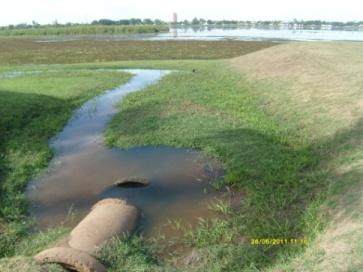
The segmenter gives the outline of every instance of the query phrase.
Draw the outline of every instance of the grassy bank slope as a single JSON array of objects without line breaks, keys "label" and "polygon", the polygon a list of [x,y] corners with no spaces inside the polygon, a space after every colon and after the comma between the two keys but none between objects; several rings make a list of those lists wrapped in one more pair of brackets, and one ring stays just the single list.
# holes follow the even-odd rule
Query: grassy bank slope
[{"label": "grassy bank slope", "polygon": [[218,59],[235,57],[256,51],[257,50],[275,45],[277,43],[265,42],[225,41],[133,41],[83,40],[51,42],[39,42],[33,39],[15,38],[0,38],[0,64],[58,64],[111,61],[130,60],[151,60],[196,59]]},{"label": "grassy bank slope", "polygon": [[340,129],[352,127],[363,115],[362,84],[363,43],[346,43],[303,43],[285,44],[237,58],[231,61],[232,66],[244,74],[252,81],[264,84],[263,88],[258,88],[256,95],[260,96],[269,103],[270,112],[275,114],[282,120],[288,119],[292,125],[291,129],[301,130],[305,127],[311,131],[310,136],[317,138],[327,136],[331,136]]},{"label": "grassy bank slope", "polygon": [[[34,65],[0,66],[0,72],[7,72],[25,70],[30,72],[15,78],[7,78],[0,74],[0,129],[1,140],[0,145],[1,191],[0,250],[0,256],[31,256],[45,248],[47,244],[62,235],[63,231],[54,230],[46,234],[29,235],[29,225],[26,216],[26,202],[24,198],[23,190],[28,180],[46,166],[51,156],[51,152],[48,147],[48,141],[64,124],[74,108],[87,99],[99,92],[124,82],[128,77],[118,73],[87,70],[89,68],[150,67],[168,66],[169,68],[194,67],[194,61],[170,61],[166,62],[156,61],[148,62],[142,61],[136,62],[80,64],[70,66],[52,65]],[[84,51],[78,52],[74,47],[68,50],[51,51],[48,46],[40,47],[32,41],[27,39],[3,39],[0,46],[5,46],[6,50],[1,50],[0,59],[21,64],[36,63],[83,62]],[[200,54],[205,53],[207,57],[223,57],[231,51],[226,53],[224,49],[229,47],[223,43],[191,43],[176,43],[167,50],[158,51],[161,59],[177,54],[181,59],[192,55],[192,44],[200,48],[194,54]],[[129,253],[128,244],[117,250],[129,256],[126,260],[130,265],[139,264],[144,259],[146,268],[149,264],[158,269],[157,263],[144,254],[142,242],[130,240],[136,249]],[[39,269],[31,265],[29,257],[1,258],[0,269],[6,271]],[[95,51],[91,50],[94,43],[87,41],[87,52],[91,53],[85,60],[90,61],[102,59],[102,55],[105,51],[108,57],[113,60],[118,59],[116,52],[122,52],[117,44],[112,52],[108,52],[102,45],[106,44],[101,42]],[[237,54],[249,52],[273,45],[269,43],[232,43],[232,53]],[[153,45],[137,42],[136,55],[127,51],[125,58],[135,58],[140,53],[140,58],[150,53],[150,47],[157,47],[162,43]],[[115,257],[111,254],[102,257],[107,263]],[[166,43],[161,49],[168,47],[170,43]],[[126,48],[131,43],[125,43]],[[146,45],[147,52],[143,52]]]},{"label": "grassy bank slope", "polygon": [[[285,269],[289,271],[359,271],[363,265],[362,257],[363,253],[363,218],[362,214],[363,206],[363,91],[363,43],[305,43],[307,44],[283,45],[233,60],[232,65],[246,75],[253,82],[257,81],[265,87],[256,90],[256,95],[264,98],[269,113],[275,115],[282,122],[289,124],[290,129],[298,131],[305,131],[306,136],[313,146],[318,157],[320,178],[325,180],[325,200],[322,211],[331,219],[326,229],[318,237],[305,254],[284,265],[278,265],[278,269]],[[320,139],[331,139],[322,145]],[[256,62],[257,57],[261,62]]]},{"label": "grassy bank slope", "polygon": [[126,81],[130,75],[113,72],[87,71],[59,71],[37,73],[21,75],[15,78],[0,78],[0,85],[0,257],[13,254],[15,245],[28,232],[27,215],[27,205],[23,192],[27,182],[36,174],[47,165],[52,153],[48,146],[49,139],[60,130],[71,115],[72,111],[83,102],[100,92],[118,85]]},{"label": "grassy bank slope", "polygon": [[[341,271],[337,265],[332,264],[330,258],[340,252],[338,264],[355,268],[360,266],[362,241],[355,239],[361,232],[361,187],[358,183],[362,181],[362,121],[361,117],[363,62],[360,44],[331,43],[318,44],[281,45],[256,52],[228,62],[203,62],[193,64],[197,72],[185,71],[172,74],[159,83],[143,92],[132,94],[123,101],[120,114],[114,119],[106,135],[108,143],[122,147],[165,144],[174,146],[193,147],[221,160],[225,165],[227,172],[223,184],[237,188],[246,194],[241,210],[224,222],[212,222],[206,230],[192,235],[191,244],[199,249],[203,256],[196,271],[237,271],[259,269],[267,269],[267,264],[278,260],[280,264],[275,269],[283,268],[292,271],[306,271],[323,269],[327,267]],[[248,238],[314,238],[326,223],[326,218],[336,219],[339,230],[346,221],[346,232],[336,232],[344,235],[339,239],[333,234],[337,227],[332,222],[330,234],[324,238],[325,244],[318,254],[310,253],[314,260],[303,257],[293,257],[302,249],[301,245],[269,246],[250,246]],[[353,256],[346,265],[347,251]],[[343,243],[345,251],[341,252],[336,248]],[[314,251],[315,241],[309,249]]]},{"label": "grassy bank slope", "polygon": [[[357,43],[297,43],[280,45],[227,61],[152,61],[118,62],[107,64],[73,65],[72,68],[131,67],[162,67],[179,70],[143,92],[131,94],[121,103],[120,112],[111,123],[106,135],[109,144],[125,147],[136,145],[163,144],[197,148],[223,162],[226,169],[225,181],[216,181],[216,186],[228,186],[244,192],[240,209],[232,210],[220,203],[219,210],[224,213],[223,219],[207,223],[203,222],[198,230],[187,232],[183,243],[194,249],[190,255],[180,256],[176,262],[182,271],[358,271],[362,265],[362,199],[363,149],[362,92],[363,64],[362,45]],[[20,170],[14,172],[14,181],[24,174],[35,173],[33,160],[45,165],[50,156],[46,143],[49,138],[43,138],[39,150],[28,150],[12,140],[20,139],[28,145],[29,130],[43,135],[51,130],[53,134],[64,120],[52,112],[52,104],[58,110],[58,100],[69,103],[68,94],[58,96],[46,83],[40,88],[31,80],[40,76],[34,75],[18,86],[17,80],[1,79],[5,84],[2,88],[25,93],[27,89],[36,94],[48,96],[40,105],[28,99],[35,109],[45,109],[53,115],[44,121],[43,110],[34,115],[23,114],[19,121],[19,127],[25,127],[25,134],[16,129],[6,144],[17,151],[17,159],[11,162]],[[127,240],[117,241],[106,248],[101,255],[102,260],[110,267],[110,271],[179,271],[166,266],[151,255],[164,249],[148,247],[149,243],[135,236]],[[264,246],[250,245],[249,238],[299,238],[308,237],[310,244],[306,251],[304,245]],[[8,254],[31,255],[45,246],[41,238],[37,237],[11,247]],[[24,228],[19,224],[1,224],[2,245],[11,245]],[[79,80],[81,86],[98,82],[106,85],[107,77],[97,76],[88,71],[88,76]],[[0,158],[6,166],[14,153],[8,152]],[[16,190],[10,190],[13,182],[3,188],[17,195],[22,203],[22,195]],[[14,107],[8,107],[5,116],[11,120]],[[10,217],[7,222],[20,222],[20,219]],[[10,265],[17,260],[5,260],[5,265]],[[27,248],[39,241],[35,249]],[[22,169],[24,162],[32,164]],[[44,122],[52,126],[43,128]],[[6,72],[10,67],[0,67]],[[24,205],[19,205],[20,215]],[[39,158],[33,155],[42,152]],[[8,102],[4,106],[17,104]],[[51,61],[57,60],[52,54]]]},{"label": "grassy bank slope", "polygon": [[314,198],[314,193],[310,189],[322,184],[308,178],[301,182],[303,169],[311,166],[314,159],[310,153],[310,146],[266,114],[259,107],[258,98],[254,96],[254,90],[240,75],[229,69],[225,63],[211,62],[195,63],[195,74],[190,70],[172,74],[156,85],[149,88],[144,92],[132,94],[123,101],[120,114],[114,119],[106,135],[107,140],[110,144],[125,147],[136,145],[158,145],[163,144],[180,147],[190,147],[199,149],[223,162],[227,171],[224,183],[216,186],[229,185],[243,191],[246,195],[240,210],[226,221],[218,221],[210,223],[209,227],[191,235],[188,242],[206,252],[201,271],[237,271],[251,267],[261,268],[273,259],[277,252],[278,247],[250,246],[249,239],[255,238],[303,238],[307,227],[304,218],[308,203],[307,199]]}]

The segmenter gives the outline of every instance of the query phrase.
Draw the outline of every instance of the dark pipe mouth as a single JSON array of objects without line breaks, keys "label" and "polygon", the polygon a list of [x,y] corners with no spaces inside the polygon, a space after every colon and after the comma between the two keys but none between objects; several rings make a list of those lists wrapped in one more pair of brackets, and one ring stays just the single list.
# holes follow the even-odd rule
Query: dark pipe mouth
[{"label": "dark pipe mouth", "polygon": [[114,184],[114,186],[122,188],[136,188],[145,187],[149,185],[150,185],[150,183],[147,179],[143,178],[135,177],[129,177],[131,178],[126,178],[119,180],[117,180]]}]

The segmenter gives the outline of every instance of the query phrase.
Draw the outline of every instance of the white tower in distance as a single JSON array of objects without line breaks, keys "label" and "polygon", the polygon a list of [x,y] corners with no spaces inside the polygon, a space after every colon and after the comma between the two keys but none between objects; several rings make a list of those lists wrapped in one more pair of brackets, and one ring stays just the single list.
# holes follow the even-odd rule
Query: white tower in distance
[{"label": "white tower in distance", "polygon": [[174,12],[173,15],[173,24],[177,24],[178,22],[178,16],[176,12]]}]

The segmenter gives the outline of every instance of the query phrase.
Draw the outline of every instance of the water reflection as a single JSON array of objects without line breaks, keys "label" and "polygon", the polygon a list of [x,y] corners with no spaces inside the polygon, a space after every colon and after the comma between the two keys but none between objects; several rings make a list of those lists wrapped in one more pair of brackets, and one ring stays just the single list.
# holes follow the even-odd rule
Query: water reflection
[{"label": "water reflection", "polygon": [[[54,139],[51,145],[56,153],[47,172],[29,185],[27,195],[32,204],[31,212],[41,227],[46,228],[56,226],[65,222],[69,226],[74,226],[89,210],[91,206],[99,200],[110,197],[125,198],[142,211],[141,223],[143,231],[147,234],[157,233],[167,223],[168,219],[181,219],[188,224],[196,223],[199,217],[206,217],[214,215],[207,206],[218,194],[208,182],[222,175],[221,167],[215,162],[211,162],[197,152],[189,149],[178,149],[167,147],[143,147],[124,150],[106,147],[103,143],[102,137],[103,131],[108,122],[117,111],[114,104],[127,94],[144,88],[156,82],[170,71],[148,70],[127,70],[136,75],[129,82],[117,88],[92,99],[84,104],[74,115],[65,127]],[[114,182],[121,179],[135,176],[145,178],[150,181],[150,185],[145,187],[131,188],[121,188],[114,186]],[[73,221],[67,221],[70,209],[78,211]]]},{"label": "water reflection", "polygon": [[91,40],[110,41],[133,40],[222,40],[227,39],[252,41],[267,40],[286,40],[309,41],[330,40],[335,41],[339,40],[354,41],[363,41],[363,31],[356,30],[352,31],[341,30],[317,29],[311,27],[308,29],[302,29],[299,25],[287,26],[282,25],[277,27],[272,25],[265,28],[241,27],[229,26],[221,27],[207,26],[195,26],[175,28],[171,28],[169,32],[163,33],[134,34],[130,35],[105,35],[83,36],[61,37],[49,37],[38,39],[37,42],[64,42],[72,40]]}]

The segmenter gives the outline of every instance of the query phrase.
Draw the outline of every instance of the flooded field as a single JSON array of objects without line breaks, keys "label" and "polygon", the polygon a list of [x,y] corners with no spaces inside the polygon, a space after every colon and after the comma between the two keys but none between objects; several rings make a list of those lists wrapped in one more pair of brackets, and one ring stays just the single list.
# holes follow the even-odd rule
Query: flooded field
[{"label": "flooded field", "polygon": [[221,40],[228,39],[233,40],[256,41],[279,41],[283,40],[290,41],[333,41],[337,40],[356,41],[363,41],[363,31],[324,30],[291,29],[274,29],[252,28],[239,28],[235,27],[223,28],[213,28],[204,27],[200,28],[191,28],[171,29],[169,33],[160,33],[153,35],[149,35],[150,39],[161,40],[167,39],[190,40]]},{"label": "flooded field", "polygon": [[[126,199],[140,210],[139,228],[148,236],[162,231],[169,232],[166,226],[170,220],[180,220],[185,223],[193,225],[198,221],[198,217],[209,218],[214,216],[214,212],[210,210],[209,205],[218,194],[208,182],[222,175],[221,167],[216,163],[209,161],[196,151],[185,149],[178,149],[166,147],[142,147],[123,150],[116,148],[108,148],[103,143],[102,133],[107,123],[117,111],[114,106],[127,93],[140,90],[147,86],[156,82],[171,71],[157,70],[127,70],[135,75],[127,84],[105,93],[87,102],[77,111],[64,129],[53,140],[51,145],[56,153],[47,172],[28,186],[27,195],[32,204],[31,212],[42,229],[61,225],[74,226],[89,210],[93,204],[102,199],[110,197]],[[135,176],[145,178],[151,182],[148,186],[127,188],[113,186],[114,182],[121,179]]]},{"label": "flooded field", "polygon": [[0,79],[13,78],[19,77],[27,75],[37,74],[40,72],[36,71],[27,72],[21,71],[16,71],[12,72],[6,72],[0,73]]},{"label": "flooded field", "polygon": [[139,40],[202,40],[209,41],[228,40],[251,41],[342,41],[363,41],[363,31],[331,30],[287,29],[274,29],[254,28],[232,27],[204,27],[197,26],[191,27],[170,28],[170,31],[166,32],[152,33],[146,33],[123,35],[105,35],[61,36],[45,37],[35,40],[40,43],[55,42],[65,42],[81,40],[110,41]]},{"label": "flooded field", "polygon": [[26,63],[53,64],[81,63],[92,62],[124,60],[156,60],[189,59],[224,59],[243,55],[276,45],[276,42],[238,41],[195,41],[197,40],[185,41],[174,40],[166,41],[126,40],[119,41],[116,36],[96,36],[88,37],[78,37],[63,37],[55,38],[54,42],[49,42],[49,37],[45,38],[45,42],[41,42],[36,38],[0,38],[0,64],[22,64]]}]

